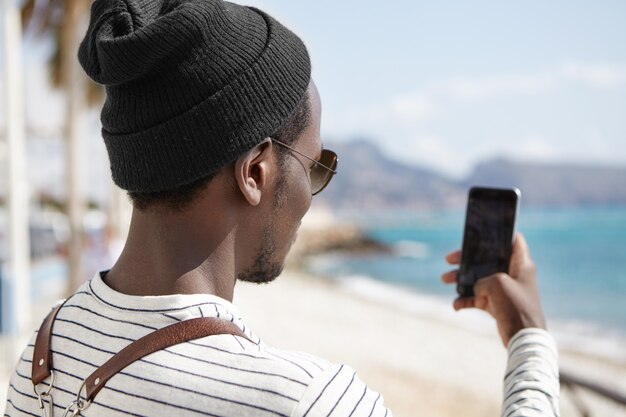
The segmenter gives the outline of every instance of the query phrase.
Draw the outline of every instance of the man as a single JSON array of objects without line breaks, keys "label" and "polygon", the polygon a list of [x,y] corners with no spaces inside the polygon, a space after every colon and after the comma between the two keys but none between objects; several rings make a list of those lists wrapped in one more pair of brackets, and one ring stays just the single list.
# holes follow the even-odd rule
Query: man
[{"label": "man", "polygon": [[[39,415],[50,403],[54,413],[79,411],[86,416],[124,416],[204,415],[215,416],[381,416],[390,415],[380,395],[369,389],[348,366],[331,364],[313,356],[267,347],[247,328],[231,303],[236,281],[269,282],[280,274],[287,254],[312,199],[332,178],[337,168],[337,155],[323,148],[320,139],[321,101],[311,76],[308,52],[300,39],[264,12],[216,0],[95,0],[89,27],[78,56],[89,77],[106,86],[108,96],[102,111],[103,135],[110,159],[114,182],[128,191],[134,206],[129,236],[119,260],[110,271],[100,272],[64,303],[54,322],[51,343],[54,376],[32,390],[33,342],[26,348],[10,385],[6,416]],[[554,343],[545,330],[531,261],[522,237],[517,237],[511,272],[483,279],[476,287],[476,299],[456,301],[455,308],[480,307],[495,316],[504,344],[509,346],[509,369],[505,382],[504,415],[558,415],[558,381]],[[84,402],[81,384],[97,368],[130,343],[161,328],[197,317],[217,317],[235,324],[245,335],[215,335],[169,347],[137,360],[111,377],[91,404]],[[455,282],[455,271],[444,275],[444,282]],[[447,259],[458,264],[458,252]],[[48,389],[52,399],[40,395]]]}]

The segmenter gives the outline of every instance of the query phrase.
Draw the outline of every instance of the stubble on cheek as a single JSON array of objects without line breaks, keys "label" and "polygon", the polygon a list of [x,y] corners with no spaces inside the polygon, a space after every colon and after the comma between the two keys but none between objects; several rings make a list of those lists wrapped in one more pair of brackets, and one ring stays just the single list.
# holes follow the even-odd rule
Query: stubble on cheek
[{"label": "stubble on cheek", "polygon": [[263,229],[262,233],[261,246],[255,258],[253,265],[246,271],[239,274],[237,278],[241,281],[250,282],[259,284],[268,283],[272,281],[280,275],[285,265],[281,262],[276,262],[273,258],[276,251],[276,244],[275,240],[272,236],[271,228],[273,224]]},{"label": "stubble on cheek", "polygon": [[285,190],[287,182],[285,176],[280,176],[276,184],[276,189],[274,197],[273,206],[274,210],[277,210],[283,207],[286,201],[286,194]]}]

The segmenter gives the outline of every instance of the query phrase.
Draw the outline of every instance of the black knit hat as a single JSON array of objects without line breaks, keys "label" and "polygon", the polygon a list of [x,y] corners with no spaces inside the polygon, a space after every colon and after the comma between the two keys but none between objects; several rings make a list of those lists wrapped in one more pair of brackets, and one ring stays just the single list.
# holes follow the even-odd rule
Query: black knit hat
[{"label": "black knit hat", "polygon": [[217,0],[96,0],[92,6],[89,28],[79,50],[79,59],[88,76],[106,87],[107,97],[101,115],[103,136],[109,156],[114,182],[123,189],[138,192],[150,192],[170,190],[214,173],[274,132],[291,114],[306,91],[310,80],[310,60],[305,46],[297,36],[262,11]]}]

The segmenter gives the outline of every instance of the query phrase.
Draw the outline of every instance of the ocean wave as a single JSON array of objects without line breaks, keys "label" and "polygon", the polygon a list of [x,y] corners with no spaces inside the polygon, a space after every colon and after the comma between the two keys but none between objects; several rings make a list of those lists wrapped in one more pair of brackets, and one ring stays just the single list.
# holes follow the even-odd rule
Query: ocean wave
[{"label": "ocean wave", "polygon": [[[353,294],[363,298],[387,305],[404,313],[414,314],[468,329],[476,333],[494,336],[496,332],[496,327],[492,318],[482,311],[473,309],[464,310],[460,312],[453,311],[452,301],[456,294],[451,293],[450,297],[431,295],[422,293],[410,287],[380,281],[366,275],[345,274],[331,279]],[[626,335],[620,331],[593,323],[580,320],[565,321],[561,320],[549,320],[550,332],[556,340],[560,349],[608,360],[626,366]],[[339,258],[332,262],[340,262]]]},{"label": "ocean wave", "polygon": [[550,320],[550,331],[557,341],[560,348],[570,351],[607,359],[620,364],[626,366],[626,335],[621,331],[589,322],[580,320],[561,320]]},{"label": "ocean wave", "polygon": [[430,257],[431,251],[429,245],[425,243],[411,240],[402,240],[395,243],[392,248],[393,254],[399,257],[409,258],[414,259],[426,259]]}]

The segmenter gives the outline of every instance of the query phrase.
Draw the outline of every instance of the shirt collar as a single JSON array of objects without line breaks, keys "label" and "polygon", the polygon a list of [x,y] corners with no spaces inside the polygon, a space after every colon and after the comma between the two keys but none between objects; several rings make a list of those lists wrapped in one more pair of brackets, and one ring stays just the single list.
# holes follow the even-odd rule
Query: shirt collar
[{"label": "shirt collar", "polygon": [[123,294],[112,289],[104,282],[103,277],[109,271],[102,271],[95,274],[93,278],[84,285],[83,289],[92,295],[100,302],[111,308],[124,311],[133,314],[157,314],[168,318],[174,321],[181,321],[199,317],[217,317],[232,322],[242,329],[247,336],[257,344],[259,340],[244,324],[238,310],[231,302],[212,294],[178,294],[159,296],[138,296]]}]

